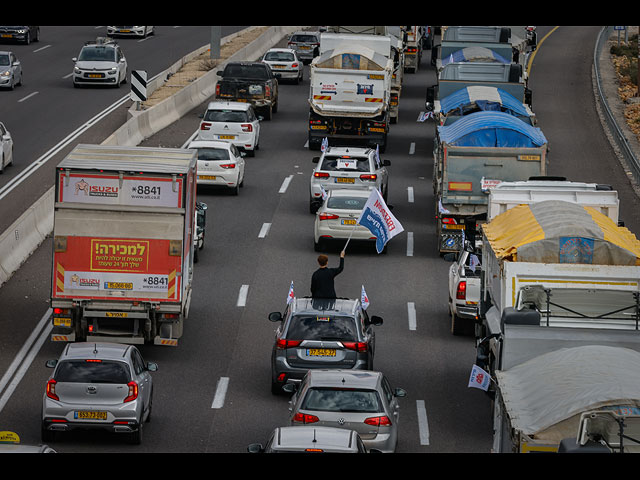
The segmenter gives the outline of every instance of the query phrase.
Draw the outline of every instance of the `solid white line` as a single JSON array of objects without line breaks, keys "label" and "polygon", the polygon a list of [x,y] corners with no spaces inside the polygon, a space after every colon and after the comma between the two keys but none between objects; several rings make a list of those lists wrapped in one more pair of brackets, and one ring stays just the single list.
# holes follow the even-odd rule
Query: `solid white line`
[{"label": "solid white line", "polygon": [[412,330],[416,330],[416,316],[415,303],[413,302],[409,302],[407,303],[408,309],[408,317],[409,329]]},{"label": "solid white line", "polygon": [[51,47],[50,43],[49,45],[46,45],[33,51],[33,53],[35,53],[41,51],[50,47]]},{"label": "solid white line", "polygon": [[[53,309],[49,308],[39,322],[5,373],[0,381],[0,391],[5,391],[0,399],[0,410],[1,412],[18,384],[25,374],[42,345],[49,335],[53,327],[49,320]],[[8,383],[12,377],[12,381]]]},{"label": "solid white line", "polygon": [[425,404],[424,400],[416,400],[418,420],[419,429],[420,445],[429,445],[429,431],[426,411]]},{"label": "solid white line", "polygon": [[271,223],[263,223],[262,227],[259,233],[258,238],[265,238],[268,233],[271,226]]},{"label": "solid white line", "polygon": [[411,142],[409,152],[410,155],[413,155],[415,152],[415,142]]},{"label": "solid white line", "polygon": [[414,191],[413,187],[409,186],[408,188],[407,186],[408,202],[410,203],[414,203]]},{"label": "solid white line", "polygon": [[36,91],[35,91],[19,100],[18,99],[18,103],[20,103],[24,101],[33,96],[37,95],[40,92]]},{"label": "solid white line", "polygon": [[279,193],[285,193],[293,177],[293,175],[288,175],[290,176],[286,177],[282,184],[282,185],[280,188]]},{"label": "solid white line", "polygon": [[221,377],[218,382],[215,395],[212,403],[211,408],[215,408],[218,409],[223,407],[225,398],[228,387],[229,379],[228,377]]},{"label": "solid white line", "polygon": [[249,285],[242,285],[240,289],[237,302],[237,306],[241,307],[246,306],[246,300],[248,292]]},{"label": "solid white line", "polygon": [[413,232],[407,232],[407,251],[406,255],[409,256],[413,256],[414,240],[413,236]]}]

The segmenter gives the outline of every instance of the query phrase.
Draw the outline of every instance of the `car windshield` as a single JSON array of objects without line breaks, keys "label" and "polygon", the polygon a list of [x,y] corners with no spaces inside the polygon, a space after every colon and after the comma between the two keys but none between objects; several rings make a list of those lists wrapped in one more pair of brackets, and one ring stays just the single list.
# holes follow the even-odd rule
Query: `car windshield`
[{"label": "car windshield", "polygon": [[327,315],[300,314],[292,316],[286,335],[287,338],[293,340],[328,340],[357,341],[358,337],[354,318],[345,316]]},{"label": "car windshield", "polygon": [[301,409],[306,410],[341,412],[375,413],[383,410],[382,405],[377,391],[364,389],[334,388],[318,388],[310,388],[301,404]]},{"label": "car windshield", "polygon": [[338,209],[358,210],[362,210],[367,201],[368,198],[364,197],[351,197],[335,196],[331,196],[327,201],[327,208]]},{"label": "car windshield", "polygon": [[362,158],[355,157],[335,156],[326,155],[323,159],[321,166],[321,170],[332,171],[345,171],[370,172],[370,163],[368,157]]},{"label": "car windshield", "polygon": [[230,159],[229,151],[227,149],[219,148],[212,148],[209,147],[205,148],[197,148],[197,156],[198,160],[226,160]]},{"label": "car windshield", "polygon": [[230,110],[207,110],[204,117],[204,121],[217,122],[248,122],[248,116],[246,111]]},{"label": "car windshield", "polygon": [[282,61],[291,62],[295,60],[293,53],[289,52],[267,52],[264,59],[268,61]]},{"label": "car windshield", "polygon": [[0,53],[0,66],[6,66],[10,65],[9,55],[1,55]]},{"label": "car windshield", "polygon": [[68,360],[60,363],[55,375],[56,382],[85,383],[127,384],[130,380],[128,368],[123,362],[100,360],[96,361],[88,360]]},{"label": "car windshield", "polygon": [[109,47],[97,46],[90,47],[85,47],[82,49],[78,58],[79,61],[106,61],[115,62],[115,49]]},{"label": "car windshield", "polygon": [[298,34],[300,35],[293,35],[290,40],[292,42],[301,42],[301,43],[305,42],[310,43],[316,42],[318,41],[315,35],[302,35]]}]

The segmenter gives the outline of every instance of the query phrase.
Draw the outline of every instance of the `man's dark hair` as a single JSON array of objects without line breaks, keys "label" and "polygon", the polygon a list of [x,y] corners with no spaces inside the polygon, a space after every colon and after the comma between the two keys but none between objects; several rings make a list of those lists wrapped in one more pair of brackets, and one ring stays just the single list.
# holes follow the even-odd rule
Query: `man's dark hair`
[{"label": "man's dark hair", "polygon": [[317,260],[320,266],[326,266],[328,262],[328,256],[326,255],[322,254],[318,256]]}]

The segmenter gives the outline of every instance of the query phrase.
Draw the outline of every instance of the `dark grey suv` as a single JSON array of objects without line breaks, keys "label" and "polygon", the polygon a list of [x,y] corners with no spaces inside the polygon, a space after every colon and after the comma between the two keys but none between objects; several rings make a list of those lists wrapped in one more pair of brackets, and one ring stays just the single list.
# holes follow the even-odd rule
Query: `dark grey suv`
[{"label": "dark grey suv", "polygon": [[284,312],[273,312],[268,316],[271,322],[281,322],[275,333],[275,340],[272,351],[271,382],[272,393],[279,394],[286,383],[299,383],[309,369],[320,368],[328,368],[372,370],[375,350],[375,334],[373,326],[383,325],[383,318],[376,316],[370,317],[358,299],[314,299],[307,297],[295,299],[287,305]]}]

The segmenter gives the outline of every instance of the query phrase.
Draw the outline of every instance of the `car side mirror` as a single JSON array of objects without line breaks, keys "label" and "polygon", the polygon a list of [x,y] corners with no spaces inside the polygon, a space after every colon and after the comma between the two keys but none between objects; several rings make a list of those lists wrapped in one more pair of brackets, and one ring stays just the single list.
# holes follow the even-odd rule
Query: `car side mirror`
[{"label": "car side mirror", "polygon": [[147,366],[146,367],[148,371],[152,371],[154,372],[158,370],[158,365],[154,362],[147,362]]},{"label": "car side mirror", "polygon": [[374,325],[378,326],[383,324],[383,320],[382,317],[378,316],[371,316],[370,319],[370,323]]},{"label": "car side mirror", "polygon": [[264,450],[262,444],[258,443],[253,443],[255,444],[250,444],[247,448],[247,452],[250,453],[262,453]]},{"label": "car side mirror", "polygon": [[217,76],[221,76],[223,75],[223,71],[221,70],[217,71],[216,74]]},{"label": "car side mirror", "polygon": [[404,389],[400,388],[395,388],[393,392],[394,396],[397,397],[404,397],[408,394],[407,393]]},{"label": "car side mirror", "polygon": [[297,390],[297,385],[293,383],[285,383],[287,384],[283,385],[282,390],[288,393],[295,393]]},{"label": "car side mirror", "polygon": [[391,165],[391,161],[389,160],[383,160],[383,166],[389,166]]},{"label": "car side mirror", "polygon": [[77,62],[77,57],[73,57],[72,60],[74,63]]},{"label": "car side mirror", "polygon": [[275,322],[282,321],[282,314],[279,312],[271,312],[268,317],[271,322]]},{"label": "car side mirror", "polygon": [[45,364],[46,367],[49,368],[55,368],[58,362],[58,360],[47,360]]},{"label": "car side mirror", "polygon": [[312,159],[312,163],[318,163],[320,159],[320,157],[313,157]]}]

